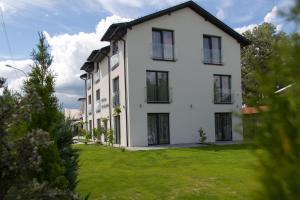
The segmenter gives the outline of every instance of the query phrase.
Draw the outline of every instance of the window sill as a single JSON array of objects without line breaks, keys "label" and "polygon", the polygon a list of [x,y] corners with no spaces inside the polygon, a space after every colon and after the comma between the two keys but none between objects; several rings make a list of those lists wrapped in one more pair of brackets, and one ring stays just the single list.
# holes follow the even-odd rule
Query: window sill
[{"label": "window sill", "polygon": [[208,65],[222,66],[225,64],[221,63],[211,63],[203,62],[203,64]]},{"label": "window sill", "polygon": [[157,61],[162,61],[171,62],[175,62],[178,60],[174,59],[170,59],[156,58],[152,58],[152,60]]},{"label": "window sill", "polygon": [[171,102],[169,101],[147,101],[147,104],[171,104]]},{"label": "window sill", "polygon": [[112,71],[118,67],[119,66],[119,62],[118,64],[116,64],[111,68],[111,72]]},{"label": "window sill", "polygon": [[234,103],[232,102],[214,102],[214,104],[219,105],[230,105]]}]

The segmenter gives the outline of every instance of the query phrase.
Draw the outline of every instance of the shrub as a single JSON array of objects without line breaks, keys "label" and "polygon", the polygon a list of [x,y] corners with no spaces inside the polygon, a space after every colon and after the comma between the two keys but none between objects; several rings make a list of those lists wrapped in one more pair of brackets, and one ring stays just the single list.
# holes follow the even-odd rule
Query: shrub
[{"label": "shrub", "polygon": [[201,143],[205,143],[206,139],[207,139],[205,131],[204,132],[203,128],[201,128],[198,130],[200,138],[199,141]]}]

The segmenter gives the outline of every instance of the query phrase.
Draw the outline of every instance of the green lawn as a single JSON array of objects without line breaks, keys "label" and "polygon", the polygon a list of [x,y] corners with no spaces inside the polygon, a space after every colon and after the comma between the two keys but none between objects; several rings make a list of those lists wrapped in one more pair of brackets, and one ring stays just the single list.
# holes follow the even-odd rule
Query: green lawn
[{"label": "green lawn", "polygon": [[227,146],[223,147],[217,146],[197,148],[168,149],[164,150],[144,151],[138,151],[134,152],[128,151],[123,152],[119,149],[113,149],[92,145],[77,145],[74,147],[80,151],[80,159],[79,182],[76,189],[84,195],[91,193],[90,199],[131,199],[135,200],[139,199],[143,200],[154,199],[152,200],[165,199],[187,200],[196,199],[251,199],[251,192],[256,185],[253,165],[256,161],[255,157],[249,151],[245,146]]}]

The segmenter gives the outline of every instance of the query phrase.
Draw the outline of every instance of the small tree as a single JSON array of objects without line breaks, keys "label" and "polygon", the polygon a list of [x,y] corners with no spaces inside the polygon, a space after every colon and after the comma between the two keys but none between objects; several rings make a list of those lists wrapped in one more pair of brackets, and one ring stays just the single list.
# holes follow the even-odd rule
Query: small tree
[{"label": "small tree", "polygon": [[113,111],[113,116],[117,116],[120,115],[121,111],[121,108],[119,107],[115,107]]},{"label": "small tree", "polygon": [[112,146],[113,148],[114,136],[113,134],[114,134],[112,129],[109,129],[107,132],[108,142],[109,146]]},{"label": "small tree", "polygon": [[97,142],[100,144],[102,144],[102,139],[103,131],[103,127],[101,126],[97,127],[99,128],[94,128],[93,131],[94,135],[97,139]]},{"label": "small tree", "polygon": [[198,130],[200,138],[199,141],[201,143],[205,143],[206,139],[207,139],[205,131],[204,132],[203,128],[201,128]]}]

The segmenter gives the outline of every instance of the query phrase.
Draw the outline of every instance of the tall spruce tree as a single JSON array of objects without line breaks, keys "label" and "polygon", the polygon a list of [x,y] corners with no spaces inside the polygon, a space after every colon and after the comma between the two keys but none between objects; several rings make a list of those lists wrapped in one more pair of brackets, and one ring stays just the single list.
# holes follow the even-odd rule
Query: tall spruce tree
[{"label": "tall spruce tree", "polygon": [[32,93],[36,93],[40,99],[42,103],[43,109],[37,112],[33,111],[31,114],[31,118],[30,129],[42,129],[48,132],[52,135],[54,127],[58,120],[60,120],[58,106],[58,100],[54,94],[55,90],[55,76],[53,72],[50,68],[53,60],[53,58],[49,52],[49,46],[47,43],[45,35],[43,33],[39,33],[39,41],[37,45],[37,50],[34,49],[31,54],[32,60],[33,62],[31,71],[29,74],[29,78],[25,82],[24,87],[27,95],[32,95]]}]

